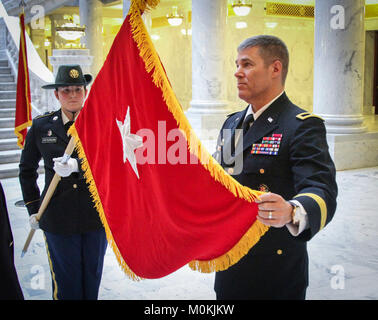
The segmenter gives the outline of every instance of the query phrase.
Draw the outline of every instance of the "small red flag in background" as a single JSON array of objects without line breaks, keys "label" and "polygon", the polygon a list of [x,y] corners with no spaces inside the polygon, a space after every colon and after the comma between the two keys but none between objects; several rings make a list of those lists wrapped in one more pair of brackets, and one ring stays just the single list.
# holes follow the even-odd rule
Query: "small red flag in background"
[{"label": "small red flag in background", "polygon": [[156,6],[159,1],[146,1],[138,0],[132,2],[129,14],[116,38],[104,64],[96,79],[83,109],[69,132],[74,136],[79,154],[83,161],[82,165],[96,206],[106,230],[108,239],[124,271],[133,279],[162,277],[189,263],[191,268],[205,272],[224,270],[244,256],[269,228],[256,220],[257,205],[254,201],[260,193],[243,186],[226,173],[202,146],[194,134],[174,94],[161,63],[142,21],[141,16],[147,5]]},{"label": "small red flag in background", "polygon": [[18,139],[17,143],[20,148],[23,148],[28,126],[31,126],[32,122],[31,113],[31,98],[29,76],[25,32],[24,14],[23,11],[20,15],[20,35],[19,58],[18,68],[17,85],[16,105],[15,126],[15,133]]}]

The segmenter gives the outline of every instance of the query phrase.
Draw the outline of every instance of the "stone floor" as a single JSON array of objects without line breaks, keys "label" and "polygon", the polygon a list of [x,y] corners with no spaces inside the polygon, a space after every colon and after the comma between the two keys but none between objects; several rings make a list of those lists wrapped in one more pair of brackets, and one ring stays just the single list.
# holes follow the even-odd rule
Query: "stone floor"
[{"label": "stone floor", "polygon": [[[378,216],[377,212],[378,200],[378,167],[354,170],[340,171],[336,174],[339,188],[338,206],[336,214],[332,222],[309,242],[310,270],[310,281],[306,299],[312,300],[317,299],[333,300],[346,299],[378,299]],[[155,280],[144,280],[137,282],[128,279],[119,266],[111,249],[109,246],[106,255],[103,276],[99,295],[99,299],[108,300],[144,300],[148,299],[165,300],[177,299],[188,300],[211,300],[216,298],[213,289],[214,274],[203,274],[193,271],[186,266],[166,277]],[[37,231],[26,255],[22,259],[20,256],[23,245],[29,231],[28,219],[26,209],[15,206],[15,202],[22,199],[18,179],[13,178],[0,181],[5,191],[15,245],[15,262],[25,299],[32,300],[51,300],[51,281],[42,232]],[[39,183],[42,184],[43,175],[39,177]]]}]

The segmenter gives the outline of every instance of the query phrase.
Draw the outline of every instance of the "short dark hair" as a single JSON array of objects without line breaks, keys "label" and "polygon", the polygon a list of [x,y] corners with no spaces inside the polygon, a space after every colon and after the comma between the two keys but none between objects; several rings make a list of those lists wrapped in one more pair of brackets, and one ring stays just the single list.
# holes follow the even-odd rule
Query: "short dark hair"
[{"label": "short dark hair", "polygon": [[280,61],[282,65],[282,83],[284,84],[287,76],[289,63],[289,53],[287,47],[283,41],[277,37],[270,35],[259,35],[252,37],[248,38],[241,43],[237,48],[238,52],[251,47],[259,47],[259,52],[264,61],[265,65],[268,66],[276,60]]}]

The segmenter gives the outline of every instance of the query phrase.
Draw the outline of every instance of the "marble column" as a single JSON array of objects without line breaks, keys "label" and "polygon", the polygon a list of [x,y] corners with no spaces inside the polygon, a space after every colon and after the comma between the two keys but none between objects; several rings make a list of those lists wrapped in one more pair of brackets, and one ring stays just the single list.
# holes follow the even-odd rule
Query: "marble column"
[{"label": "marble column", "polygon": [[361,133],[366,130],[363,124],[362,110],[363,106],[363,95],[365,36],[364,31],[364,0],[316,0],[315,7],[315,32],[314,55],[314,113],[321,115],[326,121],[328,133],[338,133],[342,134]]},{"label": "marble column", "polygon": [[145,11],[142,15],[142,19],[146,28],[147,32],[150,34],[151,34],[152,26],[152,16],[150,11]]},{"label": "marble column", "polygon": [[192,0],[192,98],[191,105],[186,114],[193,128],[201,139],[213,139],[214,137],[200,134],[205,130],[219,129],[229,111],[226,96],[226,90],[225,63],[225,41],[227,13],[227,0]]},{"label": "marble column", "polygon": [[[142,18],[147,30],[150,34],[151,31],[152,23],[152,16],[150,11],[145,11],[142,16]],[[125,19],[129,11],[131,5],[131,1],[129,0],[123,0],[123,18]]]},{"label": "marble column", "polygon": [[91,72],[95,77],[102,66],[104,61],[103,52],[102,17],[102,2],[99,0],[79,0],[80,21],[81,25],[86,25],[86,34],[82,39],[82,43],[85,44],[86,48],[90,50],[90,55],[93,56],[93,62]]},{"label": "marble column", "polygon": [[35,48],[39,55],[42,61],[46,62],[46,58],[45,47],[44,42],[45,44],[45,30],[43,29],[35,29],[31,28],[30,37],[33,43]]},{"label": "marble column", "polygon": [[365,52],[364,9],[365,0],[315,0],[315,32],[314,55],[314,101],[313,112],[324,118],[327,130],[327,139],[332,157],[338,170],[366,167],[378,165],[378,132],[369,132],[364,124],[363,109],[364,56]]},{"label": "marble column", "polygon": [[129,9],[131,5],[131,1],[129,0],[123,0],[123,18],[125,19],[128,13]]},{"label": "marble column", "polygon": [[55,79],[57,72],[60,65],[71,64],[78,64],[81,66],[83,73],[91,73],[91,68],[93,61],[93,56],[89,56],[89,49],[53,49],[52,56],[49,57],[50,63],[53,69],[53,74]]}]

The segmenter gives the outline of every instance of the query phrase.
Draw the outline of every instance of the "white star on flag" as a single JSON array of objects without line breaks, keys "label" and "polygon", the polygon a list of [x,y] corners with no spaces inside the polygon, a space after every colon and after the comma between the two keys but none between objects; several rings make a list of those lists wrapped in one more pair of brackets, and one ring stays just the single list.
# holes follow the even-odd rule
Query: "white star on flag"
[{"label": "white star on flag", "polygon": [[139,174],[138,172],[136,158],[134,152],[135,150],[143,145],[143,140],[140,136],[130,133],[130,116],[129,107],[128,107],[124,122],[119,121],[116,119],[117,124],[121,134],[123,146],[123,161],[125,164],[127,159],[139,180]]}]

